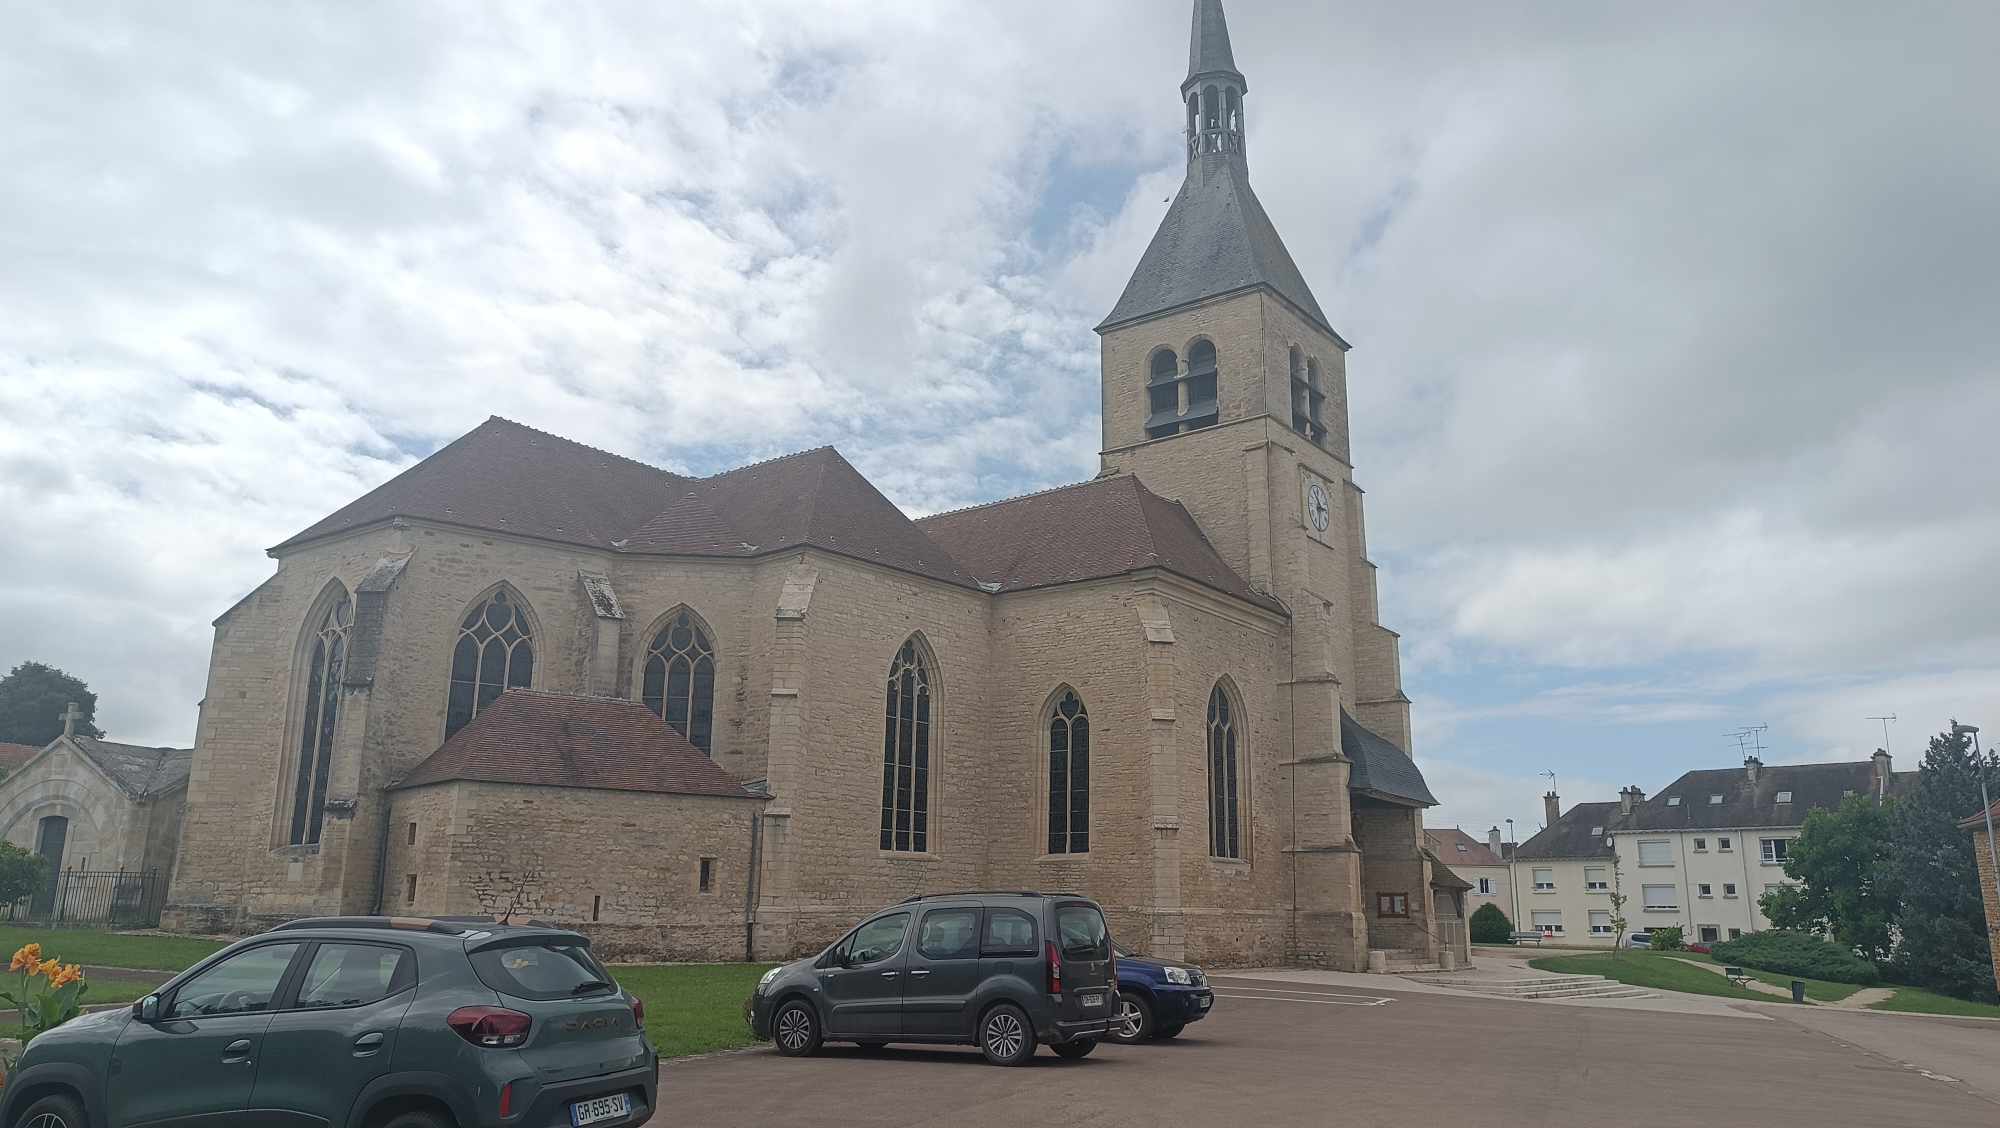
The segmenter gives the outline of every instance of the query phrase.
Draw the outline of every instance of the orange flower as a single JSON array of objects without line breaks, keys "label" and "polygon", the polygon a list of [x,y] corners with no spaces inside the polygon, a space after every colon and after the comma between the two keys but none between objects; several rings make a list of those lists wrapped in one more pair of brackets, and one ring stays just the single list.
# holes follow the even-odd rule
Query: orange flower
[{"label": "orange flower", "polygon": [[13,954],[9,969],[10,972],[33,968],[39,963],[41,954],[41,945],[37,943],[30,943],[20,948]]},{"label": "orange flower", "polygon": [[71,964],[63,967],[51,978],[50,985],[52,989],[58,989],[83,978],[82,967],[78,964]]},{"label": "orange flower", "polygon": [[51,978],[56,975],[62,964],[57,960],[52,958],[40,963],[34,970],[34,974]]}]

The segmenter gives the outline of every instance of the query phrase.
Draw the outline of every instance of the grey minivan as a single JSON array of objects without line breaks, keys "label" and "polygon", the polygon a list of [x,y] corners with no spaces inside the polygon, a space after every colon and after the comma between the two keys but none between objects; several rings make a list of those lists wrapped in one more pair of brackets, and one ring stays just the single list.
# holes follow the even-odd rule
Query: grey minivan
[{"label": "grey minivan", "polygon": [[771,970],[762,978],[746,1007],[753,1032],[789,1057],[812,1054],[825,1041],[847,1041],[872,1049],[895,1043],[974,1044],[995,1064],[1021,1064],[1043,1043],[1065,1058],[1086,1057],[1107,1031],[1118,1006],[1113,948],[1101,908],[1087,898],[1073,894],[1012,891],[951,893],[913,897],[871,916],[819,954]]},{"label": "grey minivan", "polygon": [[644,1035],[641,1002],[621,990],[590,952],[588,938],[566,929],[456,920],[372,917],[303,919],[237,943],[181,974],[132,1007],[88,1014],[34,1038],[6,1083],[0,1121],[7,1128],[222,1128],[240,1125],[291,1125],[336,1128],[488,1128],[559,1125],[633,1128],[653,1116],[658,1057]]}]

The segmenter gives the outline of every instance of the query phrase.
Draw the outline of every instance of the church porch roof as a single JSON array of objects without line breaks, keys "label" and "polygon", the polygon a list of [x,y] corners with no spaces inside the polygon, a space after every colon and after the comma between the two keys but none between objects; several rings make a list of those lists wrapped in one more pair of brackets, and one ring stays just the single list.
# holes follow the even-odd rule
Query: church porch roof
[{"label": "church porch roof", "polygon": [[189,778],[193,749],[182,748],[137,746],[84,736],[70,736],[59,738],[73,744],[120,788],[135,799],[146,799],[171,791],[185,784]]},{"label": "church porch roof", "polygon": [[1360,723],[1343,708],[1340,717],[1342,751],[1352,763],[1349,782],[1349,790],[1398,804],[1430,807],[1438,805],[1420,770],[1403,750]]},{"label": "church porch roof", "polygon": [[485,782],[745,799],[764,798],[747,790],[661,718],[637,701],[515,689],[505,692],[394,785],[397,790],[447,782]]}]

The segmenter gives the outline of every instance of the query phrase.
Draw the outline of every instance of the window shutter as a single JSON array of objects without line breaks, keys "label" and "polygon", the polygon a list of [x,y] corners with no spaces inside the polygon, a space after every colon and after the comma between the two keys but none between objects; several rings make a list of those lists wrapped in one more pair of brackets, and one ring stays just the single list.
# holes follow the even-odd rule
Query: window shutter
[{"label": "window shutter", "polygon": [[1667,840],[1642,840],[1639,844],[1639,864],[1646,866],[1672,865],[1671,841]]},{"label": "window shutter", "polygon": [[1677,888],[1669,884],[1656,885],[1643,885],[1643,906],[1647,908],[1678,908]]}]

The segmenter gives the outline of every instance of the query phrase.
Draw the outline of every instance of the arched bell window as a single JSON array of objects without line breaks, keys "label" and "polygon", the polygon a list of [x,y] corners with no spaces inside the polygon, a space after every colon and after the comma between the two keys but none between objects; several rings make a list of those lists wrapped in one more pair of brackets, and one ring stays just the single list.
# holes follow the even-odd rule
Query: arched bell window
[{"label": "arched bell window", "polygon": [[303,720],[296,753],[288,843],[294,845],[315,845],[320,839],[340,702],[340,688],[352,626],[353,604],[346,590],[335,582],[322,597],[305,643],[306,674],[303,686]]},{"label": "arched bell window", "polygon": [[531,624],[519,597],[503,586],[475,604],[462,621],[453,655],[445,734],[448,739],[507,689],[532,686],[535,655]]},{"label": "arched bell window", "polygon": [[1047,850],[1049,854],[1083,853],[1089,850],[1090,768],[1090,726],[1085,706],[1074,691],[1065,687],[1051,707],[1047,727],[1047,794],[1048,828]]},{"label": "arched bell window", "polygon": [[671,614],[648,646],[642,681],[642,698],[646,706],[703,752],[712,755],[715,668],[714,647],[703,622],[685,607]]}]

